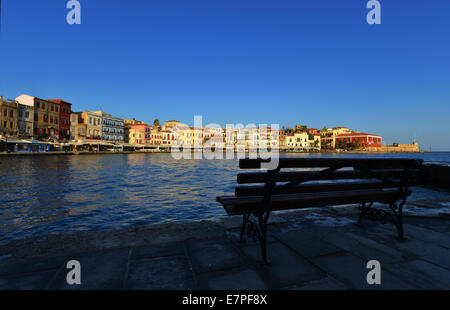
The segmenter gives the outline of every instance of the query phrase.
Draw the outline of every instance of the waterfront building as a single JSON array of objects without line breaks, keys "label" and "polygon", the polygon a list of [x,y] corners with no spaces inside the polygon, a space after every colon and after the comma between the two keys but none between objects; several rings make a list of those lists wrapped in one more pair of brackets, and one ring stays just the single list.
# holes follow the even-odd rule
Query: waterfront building
[{"label": "waterfront building", "polygon": [[285,130],[278,130],[278,146],[281,150],[282,149],[286,148],[286,135]]},{"label": "waterfront building", "polygon": [[150,127],[150,144],[155,146],[159,146],[162,145],[162,135],[159,126],[154,126]]},{"label": "waterfront building", "polygon": [[182,147],[190,147],[190,128],[187,126],[183,124],[179,124],[173,128],[173,131],[175,135],[176,139],[172,144],[173,145],[181,146]]},{"label": "waterfront building", "polygon": [[175,127],[179,126],[182,124],[179,121],[175,120],[169,120],[171,121],[166,121],[162,127],[161,130],[168,130],[173,131]]},{"label": "waterfront building", "polygon": [[102,120],[101,116],[96,113],[89,111],[82,111],[81,116],[83,121],[86,126],[86,139],[95,140],[101,140],[102,126],[101,122]]},{"label": "waterfront building", "polygon": [[241,150],[246,149],[246,150],[251,149],[258,148],[259,146],[259,135],[258,128],[256,127],[248,127],[246,128],[237,128],[237,133],[236,137],[237,139],[236,144],[236,148],[241,151]]},{"label": "waterfront building", "polygon": [[14,100],[6,99],[0,96],[0,135],[5,138],[12,137],[18,137],[19,133],[18,126],[18,102]]},{"label": "waterfront building", "polygon": [[101,117],[101,139],[105,141],[117,143],[123,143],[125,139],[124,138],[125,133],[124,122],[122,118],[115,117],[110,114],[106,113],[102,111],[95,111],[93,112]]},{"label": "waterfront building", "polygon": [[294,134],[292,133],[287,133],[286,136],[286,140],[285,144],[288,149],[293,149],[295,144],[294,138]]},{"label": "waterfront building", "polygon": [[346,127],[338,127],[328,128],[324,127],[320,132],[321,136],[321,143],[322,149],[335,149],[336,147],[336,136],[339,135],[344,134],[348,134],[352,133],[352,131]]},{"label": "waterfront building", "polygon": [[224,149],[226,146],[226,132],[222,127],[218,126],[214,126],[210,125],[210,126],[202,128],[200,133],[198,129],[194,130],[194,134],[198,134],[197,135],[196,139],[200,140],[202,145],[212,149]]},{"label": "waterfront building", "polygon": [[336,136],[336,142],[337,148],[344,149],[349,148],[362,149],[366,149],[369,147],[373,148],[374,147],[378,148],[382,147],[382,137],[378,135],[363,133],[351,133],[349,134],[341,134]]},{"label": "waterfront building", "polygon": [[176,140],[176,133],[170,130],[161,130],[162,140],[162,146],[165,147],[171,147],[174,143]]},{"label": "waterfront building", "polygon": [[66,141],[66,142],[70,139],[71,135],[70,133],[71,123],[71,108],[72,104],[64,100],[60,99],[48,99],[48,100],[59,104],[59,140],[62,141]]},{"label": "waterfront building", "polygon": [[308,133],[303,131],[304,132],[300,132],[290,133],[286,134],[286,140],[285,145],[287,149],[298,151],[305,151],[309,150],[309,135]]},{"label": "waterfront building", "polygon": [[131,124],[127,125],[127,132],[128,134],[126,139],[127,143],[131,144],[132,145],[151,145],[151,137],[150,139],[151,131],[151,127],[148,125],[144,123],[138,123],[140,124],[134,123],[136,124]]},{"label": "waterfront building", "polygon": [[82,116],[82,112],[73,112],[71,113],[70,130],[70,140],[77,141],[83,141],[86,139],[87,133],[87,125],[84,121]]},{"label": "waterfront building", "polygon": [[309,152],[310,151],[320,151],[321,147],[321,135],[318,133],[312,133],[314,134],[309,134],[308,145]]},{"label": "waterfront building", "polygon": [[189,143],[191,147],[201,147],[203,144],[203,128],[197,127],[189,127],[188,136],[189,140],[191,140],[187,143]]},{"label": "waterfront building", "polygon": [[232,126],[227,126],[225,130],[225,141],[226,147],[231,149],[235,149],[236,145],[237,145],[238,129],[237,129]]},{"label": "waterfront building", "polygon": [[307,151],[308,149],[309,143],[308,145],[309,136],[307,132],[295,132],[294,135],[294,139],[295,143],[294,148],[300,151]]},{"label": "waterfront building", "polygon": [[[136,134],[136,132],[131,133],[130,128],[131,130],[131,125],[144,124],[146,124],[145,123],[141,121],[137,121],[137,120],[133,118],[134,119],[125,119],[123,120],[124,124],[124,142],[129,144],[132,139],[130,139],[132,134]],[[133,140],[134,142],[134,139]]]},{"label": "waterfront building", "polygon": [[24,138],[32,138],[33,136],[34,120],[34,104],[29,102],[28,102],[24,104],[18,103],[18,121],[19,137]]},{"label": "waterfront building", "polygon": [[59,103],[24,94],[16,98],[16,101],[23,105],[33,105],[34,109],[34,118],[33,125],[34,137],[38,139],[51,139],[58,140],[59,136],[59,127],[60,111],[60,107]]}]

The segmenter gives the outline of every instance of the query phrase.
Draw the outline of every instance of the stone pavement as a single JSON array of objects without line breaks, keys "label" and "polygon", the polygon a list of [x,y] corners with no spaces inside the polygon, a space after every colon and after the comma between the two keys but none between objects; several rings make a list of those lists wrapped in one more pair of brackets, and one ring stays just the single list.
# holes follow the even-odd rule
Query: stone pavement
[{"label": "stone pavement", "polygon": [[[364,228],[354,225],[355,213],[335,215],[338,225],[334,227],[320,224],[320,215],[315,215],[319,221],[311,221],[311,215],[280,214],[269,227],[269,236],[268,254],[271,261],[271,266],[261,266],[258,262],[260,253],[258,245],[250,241],[244,244],[238,242],[238,221],[230,221],[223,225],[223,235],[212,234],[210,238],[196,238],[158,244],[123,247],[76,253],[68,253],[52,256],[20,259],[8,257],[0,259],[0,289],[133,289],[146,290],[177,289],[294,289],[298,290],[385,289],[450,289],[450,221],[444,218],[405,218],[405,234],[408,240],[400,242],[395,239],[396,232],[393,224],[382,225],[366,220]],[[70,260],[78,260],[81,264],[81,285],[69,286],[66,282],[66,263]],[[369,285],[365,279],[369,270],[365,267],[369,260],[378,260],[381,265],[381,285]]]}]

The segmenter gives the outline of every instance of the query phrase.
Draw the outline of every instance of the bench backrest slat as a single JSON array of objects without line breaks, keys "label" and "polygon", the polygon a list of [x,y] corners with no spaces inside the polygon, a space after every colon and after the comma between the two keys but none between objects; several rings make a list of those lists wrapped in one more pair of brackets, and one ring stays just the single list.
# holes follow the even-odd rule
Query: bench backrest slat
[{"label": "bench backrest slat", "polygon": [[[338,166],[347,167],[352,167],[360,165],[363,165],[370,169],[402,169],[408,167],[412,169],[420,169],[423,161],[415,159],[375,159],[371,158],[367,159],[349,158],[350,159],[316,158],[279,158],[279,166],[281,169],[288,168],[318,168]],[[267,160],[261,159],[241,159],[238,166],[242,169],[261,169],[261,162],[267,162]]]},{"label": "bench backrest slat", "polygon": [[[321,174],[316,171],[297,171],[279,172],[275,178],[277,182],[292,182],[300,179],[306,181],[331,180],[373,179],[373,177],[363,172],[351,170],[346,171],[336,171],[325,174]],[[237,177],[237,183],[241,184],[264,183],[266,178],[266,172],[254,172],[250,173],[239,173]],[[403,175],[405,171],[398,169],[394,169],[382,170],[372,170],[377,176],[386,177],[392,179],[400,179]],[[416,171],[412,171],[410,177],[414,178]]]}]

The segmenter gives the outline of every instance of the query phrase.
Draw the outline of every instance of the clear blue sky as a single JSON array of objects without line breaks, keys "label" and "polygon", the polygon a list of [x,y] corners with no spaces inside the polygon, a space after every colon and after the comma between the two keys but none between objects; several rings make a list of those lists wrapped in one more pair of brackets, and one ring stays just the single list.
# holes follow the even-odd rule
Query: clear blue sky
[{"label": "clear blue sky", "polygon": [[24,93],[44,98],[61,98],[73,103],[76,111],[99,108],[118,116],[151,122],[157,117],[161,122],[173,118],[192,125],[194,115],[203,115],[205,123],[270,123],[293,126],[297,123],[315,127],[347,126],[353,129],[382,135],[385,143],[410,143],[415,134],[422,148],[450,151],[450,0],[380,0],[382,7],[382,25],[366,24],[366,0],[144,0],[82,0],[82,25],[69,26],[66,22],[66,0],[3,0],[2,29],[0,36],[0,95],[12,98]]}]

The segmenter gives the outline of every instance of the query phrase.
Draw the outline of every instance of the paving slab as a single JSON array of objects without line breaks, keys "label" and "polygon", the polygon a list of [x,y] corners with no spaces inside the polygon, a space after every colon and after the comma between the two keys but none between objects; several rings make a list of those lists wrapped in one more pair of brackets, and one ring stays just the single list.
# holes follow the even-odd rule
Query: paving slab
[{"label": "paving slab", "polygon": [[[365,245],[382,253],[388,254],[392,259],[388,259],[388,260],[384,262],[391,262],[402,261],[407,260],[410,256],[399,250],[393,245],[398,242],[401,242],[396,239],[391,237],[387,238],[389,242],[382,242],[376,238],[374,240],[372,235],[349,232],[345,232],[346,235],[356,240],[361,244]],[[370,258],[366,256],[362,258]]]},{"label": "paving slab", "polygon": [[[414,225],[408,224],[404,224],[404,230],[409,239],[418,240],[428,242],[450,249],[450,239],[447,234],[442,233],[429,229]],[[450,225],[450,221],[448,224]]]},{"label": "paving slab", "polygon": [[49,270],[28,274],[24,274],[17,276],[5,276],[0,277],[0,290],[43,290],[47,289],[50,282],[54,278],[58,271],[59,270]]},{"label": "paving slab", "polygon": [[180,290],[193,289],[195,284],[191,268],[188,259],[184,256],[171,256],[169,257],[165,257],[130,261],[126,278],[124,284],[124,289],[147,290]]},{"label": "paving slab", "polygon": [[151,245],[132,248],[131,253],[130,259],[134,260],[135,259],[163,257],[179,255],[184,255],[185,253],[184,246],[182,242],[176,242],[174,243],[163,244],[155,245]]},{"label": "paving slab", "polygon": [[63,289],[77,290],[114,289],[121,289],[123,284],[124,277],[130,252],[130,249],[126,248],[107,250],[97,252],[71,255],[70,260],[76,260],[80,262],[81,268],[81,285],[71,285],[67,284],[66,276],[70,270],[65,268],[61,269],[56,278],[50,285],[50,289],[54,289],[58,290]]},{"label": "paving slab", "polygon": [[353,235],[340,231],[336,229],[330,229],[327,234],[322,236],[324,240],[354,255],[366,260],[378,260],[381,264],[386,264],[403,260],[403,256],[397,251],[396,253],[388,248],[374,242],[366,242],[362,239],[359,238],[359,240],[355,239]]},{"label": "paving slab", "polygon": [[14,259],[9,259],[4,261],[0,261],[0,278],[7,276],[14,275],[27,274],[45,271],[50,270],[60,269],[69,261],[68,257],[64,256],[55,256],[57,257],[43,258]]},{"label": "paving slab", "polygon": [[348,288],[348,286],[341,282],[331,277],[327,277],[325,278],[308,282],[301,285],[298,285],[282,288],[282,290],[344,290]]},{"label": "paving slab", "polygon": [[299,254],[306,257],[312,257],[330,254],[340,252],[344,250],[334,245],[323,240],[311,233],[305,230],[299,230],[297,231],[291,231],[291,232],[275,234],[276,238]]},{"label": "paving slab", "polygon": [[362,259],[351,254],[336,254],[334,255],[324,256],[311,259],[313,263],[330,275],[350,286],[351,289],[378,290],[383,289],[394,289],[398,290],[411,289],[418,289],[418,287],[414,286],[401,278],[395,276],[383,269],[383,265],[381,262],[381,284],[368,285],[367,280],[367,274],[370,270],[366,268],[368,261]]},{"label": "paving slab", "polygon": [[207,240],[190,240],[186,243],[187,251],[195,273],[197,274],[234,268],[248,265],[242,257],[241,257],[231,241],[224,239],[211,239]]},{"label": "paving slab", "polygon": [[261,257],[259,245],[246,246],[242,246],[241,249],[245,254],[255,265],[260,267],[258,270],[272,286],[272,288],[280,288],[322,278],[324,276],[321,272],[305,259],[292,250],[280,243],[272,243],[268,249],[268,255],[271,265],[267,266],[259,266],[259,263]]},{"label": "paving slab", "polygon": [[432,263],[442,267],[446,269],[450,269],[450,250],[446,248],[427,242],[420,241],[414,240],[408,240],[404,242],[399,242],[396,244],[398,248],[409,252],[412,254],[414,254],[421,259]]},{"label": "paving slab", "polygon": [[446,218],[428,218],[414,217],[404,218],[404,224],[410,224],[428,229],[438,232],[446,234],[446,233],[450,233],[450,219]]},{"label": "paving slab", "polygon": [[224,272],[218,272],[210,274],[202,274],[198,279],[199,285],[199,289],[222,290],[263,290],[271,288],[264,281],[260,274],[254,270],[250,268],[246,268],[244,269],[235,269],[230,271]]},{"label": "paving slab", "polygon": [[403,278],[424,289],[433,289],[448,290],[450,287],[450,271],[425,261],[419,260],[415,260],[410,262],[396,264],[386,267],[390,272]]}]

